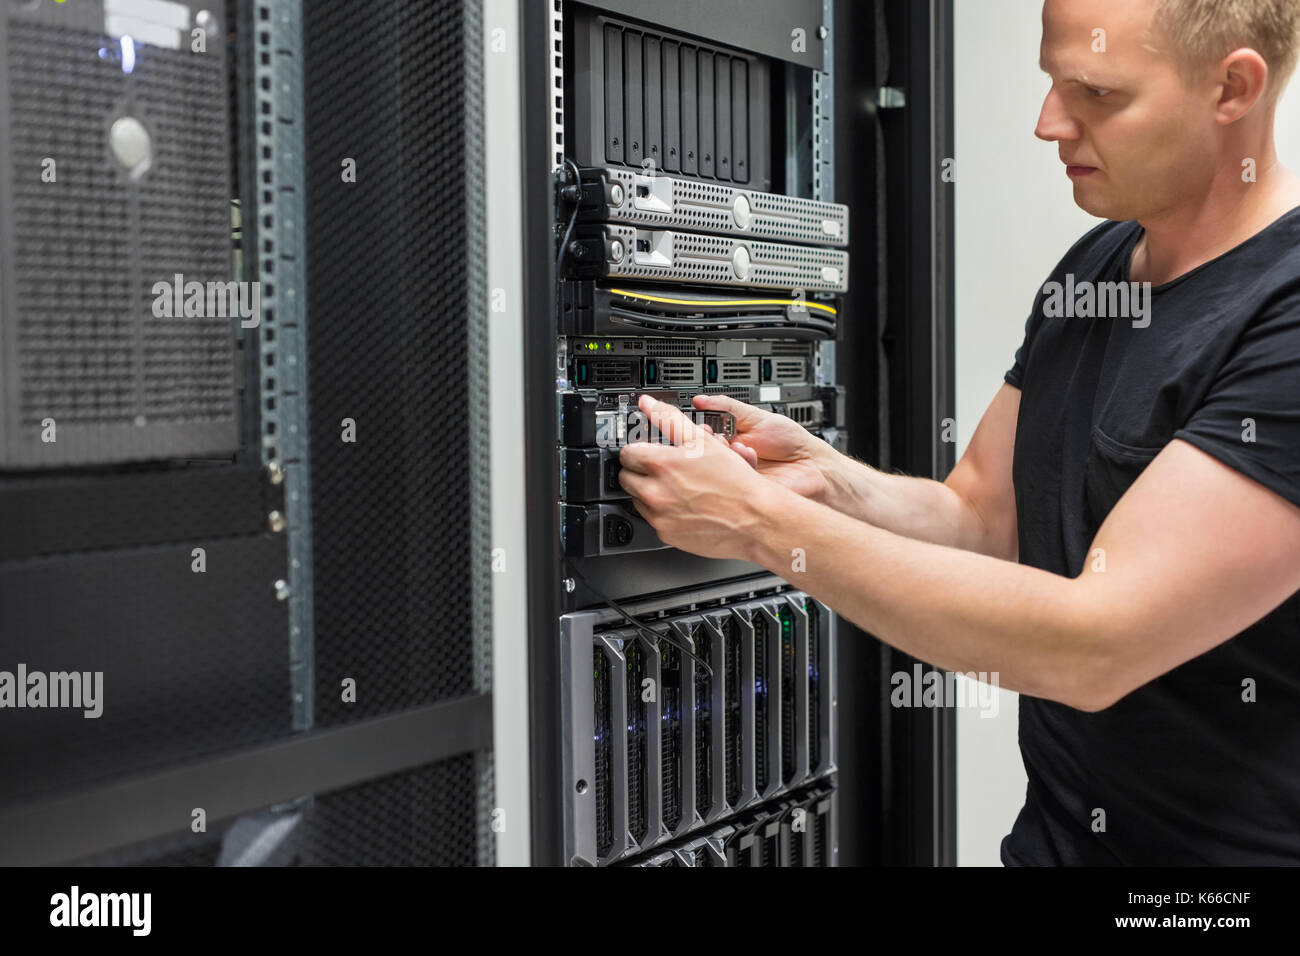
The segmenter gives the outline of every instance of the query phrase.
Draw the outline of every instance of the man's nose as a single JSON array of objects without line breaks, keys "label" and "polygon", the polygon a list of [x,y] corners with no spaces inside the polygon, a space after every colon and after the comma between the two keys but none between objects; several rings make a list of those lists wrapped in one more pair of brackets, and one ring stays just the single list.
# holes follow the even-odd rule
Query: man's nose
[{"label": "man's nose", "polygon": [[1051,142],[1075,139],[1078,135],[1077,124],[1070,116],[1054,84],[1046,95],[1034,133],[1040,139]]}]

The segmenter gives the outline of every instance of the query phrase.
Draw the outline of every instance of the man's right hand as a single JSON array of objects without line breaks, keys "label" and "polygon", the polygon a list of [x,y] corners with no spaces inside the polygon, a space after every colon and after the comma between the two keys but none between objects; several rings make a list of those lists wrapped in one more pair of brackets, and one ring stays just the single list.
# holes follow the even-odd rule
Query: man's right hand
[{"label": "man's right hand", "polygon": [[736,421],[737,434],[731,442],[731,448],[744,458],[761,474],[807,498],[824,502],[831,489],[826,470],[837,454],[831,446],[788,417],[759,409],[724,395],[696,395],[692,402],[697,409],[721,411],[731,413]]}]

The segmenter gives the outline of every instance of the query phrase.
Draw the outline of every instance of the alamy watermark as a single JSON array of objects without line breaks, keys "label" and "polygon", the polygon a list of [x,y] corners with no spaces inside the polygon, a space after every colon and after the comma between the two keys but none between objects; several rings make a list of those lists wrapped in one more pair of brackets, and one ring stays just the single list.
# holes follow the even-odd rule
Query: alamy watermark
[{"label": "alamy watermark", "polygon": [[154,318],[238,317],[242,328],[253,328],[260,324],[260,282],[185,281],[182,274],[176,273],[171,282],[164,280],[154,283],[151,290],[155,296],[152,306]]},{"label": "alamy watermark", "polygon": [[1065,282],[1049,281],[1043,287],[1043,315],[1048,318],[1105,318],[1132,319],[1133,328],[1148,328],[1151,323],[1151,294],[1152,286],[1150,282],[1096,282],[1085,280],[1077,283],[1073,273],[1065,275]]},{"label": "alamy watermark", "polygon": [[[933,708],[944,707],[971,707],[979,709],[981,718],[996,717],[999,711],[999,672],[972,672],[962,673],[946,672],[932,669],[924,671],[921,664],[913,664],[912,672],[896,671],[891,675],[890,682],[893,687],[890,696],[890,703],[894,708],[917,707]],[[966,681],[957,681],[958,676],[965,677]]]},{"label": "alamy watermark", "polygon": [[0,708],[83,708],[83,718],[98,719],[103,713],[103,672],[28,671],[26,663],[18,663],[15,672],[0,670]]},{"label": "alamy watermark", "polygon": [[151,931],[151,910],[152,894],[148,892],[99,893],[83,892],[78,885],[72,885],[68,893],[56,893],[51,896],[50,925],[54,927],[116,927],[131,928],[133,936],[148,936]]}]

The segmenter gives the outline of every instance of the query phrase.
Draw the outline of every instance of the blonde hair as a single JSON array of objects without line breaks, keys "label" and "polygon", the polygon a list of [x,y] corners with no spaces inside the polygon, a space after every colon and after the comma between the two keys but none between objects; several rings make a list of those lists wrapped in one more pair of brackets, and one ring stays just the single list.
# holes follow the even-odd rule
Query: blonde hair
[{"label": "blonde hair", "polygon": [[1248,47],[1259,53],[1269,65],[1270,96],[1276,97],[1285,87],[1295,69],[1300,48],[1300,0],[1157,0],[1153,25],[1172,46],[1171,52],[1185,78],[1194,79],[1201,71],[1236,49]]}]

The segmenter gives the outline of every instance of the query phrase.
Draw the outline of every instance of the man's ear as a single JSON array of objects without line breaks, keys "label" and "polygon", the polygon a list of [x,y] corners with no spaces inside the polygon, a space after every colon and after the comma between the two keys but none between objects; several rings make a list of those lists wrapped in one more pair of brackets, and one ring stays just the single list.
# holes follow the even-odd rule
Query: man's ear
[{"label": "man's ear", "polygon": [[1252,48],[1241,48],[1231,53],[1222,60],[1216,69],[1215,76],[1220,88],[1220,93],[1216,111],[1216,120],[1224,126],[1238,121],[1252,110],[1268,90],[1269,78],[1269,68],[1263,57]]}]

